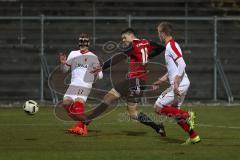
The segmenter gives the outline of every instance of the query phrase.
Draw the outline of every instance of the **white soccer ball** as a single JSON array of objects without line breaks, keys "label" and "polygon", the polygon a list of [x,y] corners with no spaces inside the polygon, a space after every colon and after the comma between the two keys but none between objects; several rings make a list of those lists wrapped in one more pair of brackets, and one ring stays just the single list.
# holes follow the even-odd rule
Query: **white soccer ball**
[{"label": "white soccer ball", "polygon": [[25,102],[23,106],[24,111],[28,114],[31,114],[32,115],[38,112],[39,108],[37,102],[36,102],[33,100],[29,100]]}]

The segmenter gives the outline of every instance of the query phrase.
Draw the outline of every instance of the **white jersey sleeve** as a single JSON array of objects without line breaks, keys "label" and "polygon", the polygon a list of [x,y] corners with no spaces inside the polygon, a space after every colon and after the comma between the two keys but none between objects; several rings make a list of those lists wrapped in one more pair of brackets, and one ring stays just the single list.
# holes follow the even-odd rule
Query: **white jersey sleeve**
[{"label": "white jersey sleeve", "polygon": [[182,52],[180,46],[176,42],[172,40],[171,42],[170,40],[170,47],[171,45],[170,49],[171,51],[169,52],[171,55],[173,59],[177,65],[177,69],[178,71],[177,75],[182,76],[185,70],[186,65],[184,60],[182,56]]},{"label": "white jersey sleeve", "polygon": [[182,57],[178,59],[177,59],[176,63],[179,65],[177,65],[178,67],[178,75],[181,76],[182,76],[185,71],[186,64],[183,58]]},{"label": "white jersey sleeve", "polygon": [[169,79],[171,84],[175,83],[174,82],[175,76],[178,75],[182,77],[186,77],[187,79],[187,76],[185,72],[185,69],[186,65],[184,60],[182,56],[182,52],[179,46],[174,40],[170,40],[170,41],[166,46],[165,56],[166,64],[168,71]]},{"label": "white jersey sleeve", "polygon": [[175,61],[180,58],[182,57],[182,52],[180,46],[178,45],[179,44],[174,41],[172,39],[170,42],[170,47],[169,48],[170,52],[169,52],[171,55],[174,61]]},{"label": "white jersey sleeve", "polygon": [[67,66],[71,66],[72,65],[72,61],[75,56],[73,51],[71,51],[67,58],[66,64]]}]

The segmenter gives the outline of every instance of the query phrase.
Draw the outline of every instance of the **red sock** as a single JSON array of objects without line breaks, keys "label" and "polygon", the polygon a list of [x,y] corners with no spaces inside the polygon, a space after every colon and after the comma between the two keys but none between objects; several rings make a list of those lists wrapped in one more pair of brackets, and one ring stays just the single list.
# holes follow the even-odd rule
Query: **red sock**
[{"label": "red sock", "polygon": [[[81,115],[84,114],[84,104],[82,102],[78,101],[76,101],[75,104],[75,112],[77,115]],[[76,123],[76,126],[83,128],[84,127],[84,123],[80,121]]]},{"label": "red sock", "polygon": [[84,128],[82,127],[84,126],[83,122],[80,121],[76,123],[75,126],[76,127]]},{"label": "red sock", "polygon": [[82,128],[84,124],[81,122],[80,122],[82,119],[83,114],[84,116],[84,105],[83,103],[79,101],[75,101],[71,107],[70,106],[69,112],[69,116],[73,118],[75,120],[80,121],[75,125],[80,127],[82,126]]},{"label": "red sock", "polygon": [[181,120],[177,122],[180,127],[186,132],[190,132],[190,128],[188,124],[183,120]]},{"label": "red sock", "polygon": [[75,108],[74,112],[77,114],[83,114],[84,112],[84,104],[83,103],[79,101],[75,101],[74,104]]},{"label": "red sock", "polygon": [[190,138],[193,138],[197,136],[199,134],[194,130],[192,130],[189,132]]},{"label": "red sock", "polygon": [[[70,105],[64,105],[64,107],[67,111],[69,114],[69,116],[73,118],[73,119],[75,118],[75,114],[83,114],[84,112],[84,106],[81,102],[77,101],[75,102]],[[74,127],[79,127],[83,128],[84,125],[83,122],[80,121],[76,123]]]},{"label": "red sock", "polygon": [[198,134],[196,131],[192,130],[190,130],[190,128],[188,124],[183,120],[179,120],[181,121],[178,121],[178,124],[184,131],[189,133],[190,138],[193,138],[197,136]]},{"label": "red sock", "polygon": [[77,114],[79,114],[77,115],[85,113],[84,112],[84,104],[83,103],[79,101],[75,101],[73,104],[73,106],[72,104],[69,110],[70,114],[74,114],[72,115]]},{"label": "red sock", "polygon": [[166,106],[162,108],[161,107],[160,114],[168,115],[166,116],[177,118],[182,118],[186,119],[189,115],[187,111],[182,110],[175,107],[170,106]]}]

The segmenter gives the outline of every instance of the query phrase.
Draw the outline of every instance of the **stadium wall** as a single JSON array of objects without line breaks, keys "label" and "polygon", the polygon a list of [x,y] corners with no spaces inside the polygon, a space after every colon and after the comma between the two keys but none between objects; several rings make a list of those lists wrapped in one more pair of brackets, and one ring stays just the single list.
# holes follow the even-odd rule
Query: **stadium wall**
[{"label": "stadium wall", "polygon": [[[222,1],[221,3],[216,1],[162,1],[115,1],[111,0],[97,1],[78,1],[74,0],[66,1],[0,1],[0,39],[1,57],[2,61],[0,69],[1,79],[0,100],[14,100],[37,99],[41,99],[41,78],[40,74],[41,66],[39,55],[43,51],[48,63],[51,72],[57,64],[57,53],[61,51],[68,53],[71,49],[76,49],[78,34],[82,31],[87,31],[93,35],[92,43],[93,45],[92,49],[100,56],[103,61],[112,55],[104,53],[102,47],[107,41],[113,41],[118,43],[120,39],[119,34],[121,30],[129,26],[135,28],[141,38],[149,38],[157,41],[156,26],[161,20],[149,20],[148,17],[167,17],[163,20],[168,20],[173,23],[176,30],[176,39],[183,46],[184,54],[188,66],[187,71],[192,82],[187,99],[192,100],[209,100],[213,99],[213,73],[214,25],[213,16],[226,17],[233,16],[238,17],[240,12],[238,1]],[[218,54],[221,60],[225,72],[229,81],[235,100],[240,98],[239,76],[240,71],[238,66],[240,58],[237,54],[240,39],[239,35],[240,27],[239,21],[233,19],[228,21],[219,21],[217,30],[218,32]],[[52,16],[58,17],[65,16],[97,17],[101,16],[108,17],[114,17],[119,20],[112,19],[98,20],[89,19],[83,20],[70,20],[44,19],[44,34],[41,35],[41,14],[46,18]],[[219,78],[218,81],[218,99],[226,99],[226,94]],[[51,96],[48,86],[48,82],[44,78],[44,91],[43,95],[45,100],[51,100]],[[186,17],[213,17],[209,20],[190,20]],[[12,16],[24,17],[29,16],[34,16],[38,19],[11,19]],[[106,78],[100,87],[107,87],[109,82]],[[167,18],[179,16],[187,19],[176,20]],[[162,62],[161,56],[154,62]],[[134,17],[143,17],[144,15],[145,19],[134,19]],[[44,43],[44,51],[41,44],[42,39]],[[123,17],[122,19],[118,19],[118,17]],[[44,39],[40,38],[44,35]],[[5,18],[9,16],[10,19]]]}]

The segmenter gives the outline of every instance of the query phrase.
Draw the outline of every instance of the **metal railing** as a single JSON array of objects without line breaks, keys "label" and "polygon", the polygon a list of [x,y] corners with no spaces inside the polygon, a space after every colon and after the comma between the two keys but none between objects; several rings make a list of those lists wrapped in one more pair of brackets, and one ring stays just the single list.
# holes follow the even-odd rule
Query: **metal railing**
[{"label": "metal railing", "polygon": [[217,57],[215,57],[215,62],[217,70],[220,76],[222,82],[224,86],[225,91],[228,97],[228,101],[229,103],[233,103],[234,99],[229,83],[229,82],[225,73],[223,69],[222,64],[219,58]]},{"label": "metal railing", "polygon": [[[45,21],[69,21],[67,20],[76,21],[80,21],[88,20],[92,21],[93,46],[97,45],[96,44],[96,21],[117,20],[126,21],[128,27],[131,27],[134,21],[151,21],[155,20],[176,21],[181,21],[185,22],[184,30],[185,38],[185,43],[188,43],[188,21],[211,21],[213,25],[213,32],[214,30],[213,39],[213,52],[212,56],[214,60],[213,66],[214,70],[213,73],[214,77],[213,82],[213,101],[218,99],[217,94],[218,96],[217,85],[218,87],[217,81],[218,73],[222,78],[220,79],[224,82],[225,90],[228,96],[229,102],[232,102],[233,100],[230,87],[225,74],[223,68],[217,59],[218,55],[218,21],[240,21],[240,17],[216,17],[218,16],[210,17],[148,17],[140,16],[142,17],[135,16],[119,17],[111,16],[107,17],[101,16],[97,17],[91,16],[81,16],[77,17],[67,16],[62,17],[56,16],[46,16],[42,15],[40,16],[14,16],[10,17],[6,16],[0,16],[0,20],[20,20],[22,24],[25,21],[31,20],[35,21],[39,21],[40,26],[41,30],[39,32],[40,40],[41,38],[40,45],[40,55],[43,56],[45,55],[45,45],[44,38],[45,40],[44,34],[45,30],[44,25],[45,27]],[[41,94],[40,95],[40,100],[43,101],[44,99],[44,70],[42,66],[40,76],[41,76],[40,89]],[[20,45],[23,43],[21,38]],[[23,36],[22,32],[20,36]],[[23,27],[22,25],[19,27]]]}]

